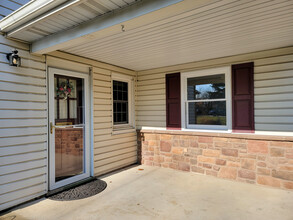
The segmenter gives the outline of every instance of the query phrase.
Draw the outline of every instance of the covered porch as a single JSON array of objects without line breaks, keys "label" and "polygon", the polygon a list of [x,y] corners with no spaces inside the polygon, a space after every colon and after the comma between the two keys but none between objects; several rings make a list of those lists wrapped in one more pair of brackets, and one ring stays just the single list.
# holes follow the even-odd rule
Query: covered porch
[{"label": "covered porch", "polygon": [[[39,213],[47,213],[51,218],[90,217],[102,210],[107,210],[101,217],[158,218],[191,218],[206,216],[223,219],[265,217],[287,218],[290,214],[289,206],[292,202],[293,176],[293,49],[292,2],[283,0],[238,1],[234,0],[143,0],[139,1],[129,0],[96,0],[48,1],[36,0],[1,20],[0,51],[0,130],[0,157],[0,211],[43,195],[56,188],[66,186],[67,182],[60,183],[55,173],[57,165],[68,164],[68,170],[76,166],[67,178],[74,182],[74,177],[82,174],[79,179],[102,175],[133,164],[142,163],[144,171],[138,171],[136,167],[104,178],[108,183],[108,188],[101,194],[85,200],[65,203],[70,211],[66,213],[50,211],[59,209],[59,203],[44,199],[31,206],[12,212],[24,218],[32,218]],[[68,82],[73,79],[84,89],[81,93],[82,98],[72,97],[72,102],[66,101],[65,118],[60,118],[60,109],[54,106],[57,101],[55,79]],[[70,126],[73,130],[77,120],[84,128],[80,133],[67,139],[71,146],[64,154],[70,158],[76,158],[70,152],[78,151],[77,165],[72,165],[64,160],[58,162],[57,140],[62,141],[67,134],[56,136],[57,126]],[[20,66],[9,66],[6,55],[16,48],[22,61]],[[85,109],[78,120],[77,114],[70,119],[70,104],[82,100],[77,108]],[[78,214],[73,208],[86,207]]]}]

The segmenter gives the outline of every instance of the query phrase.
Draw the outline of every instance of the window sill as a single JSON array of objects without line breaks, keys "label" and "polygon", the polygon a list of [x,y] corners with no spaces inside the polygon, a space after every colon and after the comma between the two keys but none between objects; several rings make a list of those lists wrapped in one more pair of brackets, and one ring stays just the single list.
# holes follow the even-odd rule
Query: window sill
[{"label": "window sill", "polygon": [[121,125],[117,126],[113,126],[112,135],[123,134],[127,133],[131,133],[136,132],[136,130],[133,126],[129,125]]}]

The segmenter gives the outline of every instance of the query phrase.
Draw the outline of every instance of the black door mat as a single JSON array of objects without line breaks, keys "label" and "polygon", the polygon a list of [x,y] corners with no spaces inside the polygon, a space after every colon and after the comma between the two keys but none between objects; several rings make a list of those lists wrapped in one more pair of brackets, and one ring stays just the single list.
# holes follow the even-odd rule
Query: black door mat
[{"label": "black door mat", "polygon": [[59,201],[66,201],[82,199],[90,197],[95,195],[101,192],[107,187],[107,183],[104,181],[97,179],[94,180],[89,182],[64,191],[54,195],[53,195],[47,198],[49,199]]}]

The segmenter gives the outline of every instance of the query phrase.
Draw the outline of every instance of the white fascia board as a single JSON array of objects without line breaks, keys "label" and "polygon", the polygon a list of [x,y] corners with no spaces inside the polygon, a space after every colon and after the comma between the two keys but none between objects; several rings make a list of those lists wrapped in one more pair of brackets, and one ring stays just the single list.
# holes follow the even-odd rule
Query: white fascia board
[{"label": "white fascia board", "polygon": [[66,3],[61,4],[51,10],[49,10],[44,13],[25,23],[10,31],[6,33],[7,37],[13,37],[13,35],[19,32],[24,31],[29,28],[33,25],[45,19],[46,19],[55,14],[58,13],[62,12],[64,10],[68,9],[68,8],[76,5],[81,3],[82,0],[69,0],[71,1],[66,1]]},{"label": "white fascia board", "polygon": [[[45,37],[37,41],[32,43],[31,51],[32,53],[43,54],[62,49],[62,48],[67,47],[82,41],[87,41],[94,38],[99,35],[101,30],[108,30],[108,34],[111,34],[108,29],[111,27],[115,27],[117,33],[117,30],[121,31],[121,26],[118,30],[116,25],[124,24],[124,22],[127,22],[151,13],[152,12],[165,8],[169,6],[184,1],[182,0],[148,0],[139,2],[121,10],[111,13],[105,15],[84,23],[71,29],[64,31],[59,32],[55,34]],[[168,13],[166,10],[160,17],[154,19],[160,19]]]},{"label": "white fascia board", "polygon": [[31,1],[12,13],[1,20],[0,25],[0,30],[3,32],[7,32],[12,30],[20,26],[29,21],[55,7],[67,1],[65,0],[33,0],[35,1]]}]

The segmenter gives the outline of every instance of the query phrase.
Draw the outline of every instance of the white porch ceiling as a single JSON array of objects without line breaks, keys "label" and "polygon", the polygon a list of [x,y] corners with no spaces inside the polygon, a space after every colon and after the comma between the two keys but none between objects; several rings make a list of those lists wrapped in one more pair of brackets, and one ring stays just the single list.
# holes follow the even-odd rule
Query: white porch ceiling
[{"label": "white porch ceiling", "polygon": [[9,34],[11,37],[24,40],[28,42],[33,42],[49,35],[72,28],[82,23],[107,13],[124,8],[135,3],[141,0],[85,0],[75,4],[70,7],[64,9],[58,13],[49,16],[45,19],[43,19],[38,22],[23,29],[12,31]]},{"label": "white porch ceiling", "polygon": [[[60,50],[65,52],[101,61],[123,67],[135,70],[143,70],[179,64],[196,61],[222,57],[282,47],[293,46],[293,0],[247,0],[243,1],[233,0],[216,0],[205,5],[165,19],[137,28],[129,30],[125,27],[125,32],[120,32],[113,35],[101,38],[97,37],[90,39],[85,43],[76,44]],[[60,16],[51,21],[46,21],[46,27],[53,27],[57,30],[59,27],[58,20]],[[72,17],[68,25],[77,24],[79,20],[75,23]],[[89,1],[83,6],[89,6]],[[95,16],[91,13],[86,16]],[[96,3],[102,0],[95,0]],[[84,10],[82,6],[79,10]],[[82,19],[81,15],[78,19]],[[38,28],[42,28],[41,24]]]}]

